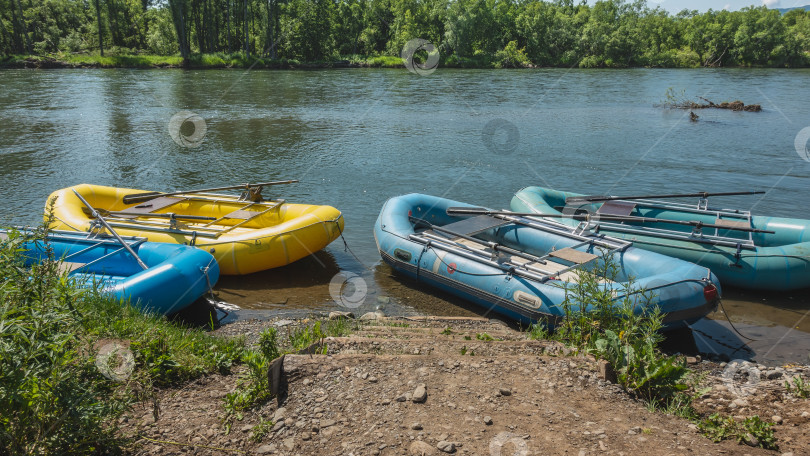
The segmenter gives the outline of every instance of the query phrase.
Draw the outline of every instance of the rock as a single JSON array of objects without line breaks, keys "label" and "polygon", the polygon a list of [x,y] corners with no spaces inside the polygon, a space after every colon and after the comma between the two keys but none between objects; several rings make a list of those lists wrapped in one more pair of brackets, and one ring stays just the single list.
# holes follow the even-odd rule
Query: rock
[{"label": "rock", "polygon": [[243,432],[248,432],[253,429],[254,425],[246,425],[241,428],[242,433]]},{"label": "rock", "polygon": [[433,456],[437,455],[436,449],[430,445],[422,441],[414,441],[409,448],[409,454],[413,456]]},{"label": "rock", "polygon": [[769,380],[773,380],[781,378],[783,374],[778,371],[774,370],[772,371],[768,371],[766,374],[766,378]]},{"label": "rock", "polygon": [[256,451],[257,454],[266,454],[274,452],[276,450],[276,446],[272,444],[266,444],[268,445],[263,445],[257,448]]},{"label": "rock", "polygon": [[374,312],[374,313],[377,317],[379,319],[386,317],[386,314],[381,310],[379,309]]},{"label": "rock", "polygon": [[390,297],[386,296],[378,296],[377,298],[377,302],[381,304],[388,304],[390,301]]},{"label": "rock", "polygon": [[445,441],[447,440],[443,440],[439,442],[438,441],[437,448],[441,451],[447,453],[454,453],[456,450],[455,444],[451,442]]},{"label": "rock", "polygon": [[749,434],[746,434],[743,440],[744,443],[752,447],[758,447],[759,443],[758,439],[754,436],[752,434],[748,433]]},{"label": "rock", "polygon": [[491,425],[493,424],[493,420],[492,420],[491,416],[484,416],[483,421],[485,425]]},{"label": "rock", "polygon": [[425,384],[419,384],[413,392],[411,400],[415,403],[420,403],[425,402],[427,397],[426,386]]},{"label": "rock", "polygon": [[635,435],[640,434],[642,430],[640,426],[636,426],[627,431],[629,435]]},{"label": "rock", "polygon": [[410,400],[412,396],[410,392],[399,395],[395,399],[395,401],[400,402],[405,402]]},{"label": "rock", "polygon": [[511,396],[512,392],[511,393],[511,389],[505,387],[501,387],[500,389],[499,387],[499,393],[503,396]]},{"label": "rock", "polygon": [[422,430],[423,428],[423,426],[419,423],[413,423],[412,425],[411,423],[410,429],[415,430]]},{"label": "rock", "polygon": [[691,365],[695,365],[699,363],[700,361],[698,357],[691,356],[687,356],[686,359],[687,364]]},{"label": "rock", "polygon": [[350,319],[354,319],[355,315],[351,312],[341,311],[333,311],[329,313],[329,319],[331,320],[335,320],[343,318]]},{"label": "rock", "polygon": [[375,312],[367,312],[360,317],[359,320],[364,321],[370,321],[377,320],[379,315]]},{"label": "rock", "polygon": [[376,377],[372,376],[368,378],[368,381],[371,383],[377,383],[378,381],[378,379]]},{"label": "rock", "polygon": [[276,422],[272,429],[272,432],[276,432],[284,428],[285,426],[285,421],[283,420]]},{"label": "rock", "polygon": [[780,456],[794,456],[794,453],[792,452],[788,452],[786,453],[782,453],[782,455]]},{"label": "rock", "polygon": [[735,399],[731,402],[734,404],[738,407],[745,407],[749,406],[749,402],[745,399],[741,398],[736,398],[738,399]]},{"label": "rock", "polygon": [[804,412],[802,412],[800,416],[804,418],[806,418],[810,417],[810,413],[806,411]]},{"label": "rock", "polygon": [[282,421],[285,417],[287,410],[285,407],[280,407],[282,408],[277,409],[273,416],[273,421],[276,422]]},{"label": "rock", "polygon": [[607,381],[612,383],[616,383],[617,381],[616,373],[612,365],[606,360],[603,359],[598,361],[597,370],[597,376],[599,379]]},{"label": "rock", "polygon": [[319,425],[321,429],[336,425],[336,421],[334,420],[328,419],[330,420],[320,420],[320,421]]},{"label": "rock", "polygon": [[282,327],[290,325],[295,323],[295,322],[291,320],[283,319],[284,320],[280,320],[275,323],[275,326],[280,327]]},{"label": "rock", "polygon": [[778,415],[775,415],[771,417],[771,420],[776,424],[781,424],[783,423],[783,419],[782,417]]}]

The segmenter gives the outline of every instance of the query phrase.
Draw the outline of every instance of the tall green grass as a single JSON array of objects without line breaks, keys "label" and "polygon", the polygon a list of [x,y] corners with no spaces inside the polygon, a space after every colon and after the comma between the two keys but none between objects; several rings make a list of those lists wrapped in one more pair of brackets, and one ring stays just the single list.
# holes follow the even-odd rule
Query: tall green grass
[{"label": "tall green grass", "polygon": [[[241,361],[245,344],[242,339],[229,340],[211,337],[200,330],[174,325],[161,316],[144,314],[124,302],[115,301],[94,291],[78,289],[67,276],[59,272],[58,261],[52,258],[31,265],[25,258],[24,243],[44,239],[46,231],[43,227],[30,235],[10,231],[8,239],[0,242],[0,454],[75,454],[115,452],[124,441],[117,429],[117,420],[133,403],[153,396],[154,388],[178,384],[212,372],[227,372],[233,364]],[[135,368],[123,378],[105,376],[96,359],[98,348],[114,340],[131,351]]]}]

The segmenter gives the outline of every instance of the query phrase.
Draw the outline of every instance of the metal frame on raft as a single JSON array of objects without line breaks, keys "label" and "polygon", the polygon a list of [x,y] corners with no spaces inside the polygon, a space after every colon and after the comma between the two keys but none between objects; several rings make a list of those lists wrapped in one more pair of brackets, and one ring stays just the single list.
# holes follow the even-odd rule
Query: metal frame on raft
[{"label": "metal frame on raft", "polygon": [[[457,232],[447,228],[452,225],[438,226],[420,218],[409,217],[414,223],[427,226],[430,230],[450,236],[454,238],[440,236],[429,232],[409,235],[409,239],[429,247],[435,247],[462,257],[500,270],[507,274],[514,274],[540,283],[544,283],[571,271],[600,257],[577,249],[584,246],[597,246],[605,249],[609,252],[623,251],[632,246],[632,242],[593,233],[587,236],[576,234],[572,228],[566,225],[553,221],[503,215],[483,215],[478,217],[501,219],[503,223],[490,226],[486,229],[496,228],[511,223],[522,225],[539,231],[555,234],[579,241],[575,245],[558,250],[554,250],[542,256],[534,255],[493,242],[475,238],[471,235]],[[524,263],[517,263],[510,260],[503,261],[501,253],[528,260]],[[556,270],[544,269],[541,265],[546,265],[550,262],[564,267]],[[477,249],[458,241],[465,240],[476,244],[482,248]],[[560,259],[573,265],[567,265],[553,260]]]},{"label": "metal frame on raft", "polygon": [[[638,226],[599,220],[598,215],[601,213],[597,209],[596,220],[587,220],[580,223],[578,229],[598,232],[600,228],[631,234],[647,235],[669,239],[680,240],[736,248],[738,253],[742,250],[755,250],[756,246],[753,239],[754,230],[748,230],[748,239],[743,239],[719,235],[722,226],[726,225],[728,230],[733,230],[745,227],[747,229],[753,228],[751,211],[714,208],[708,207],[708,198],[700,198],[698,205],[644,199],[630,200],[611,200],[620,203],[638,205],[650,208],[677,211],[705,215],[715,215],[716,219],[714,229],[714,234],[707,234],[703,232],[707,227],[695,226],[691,232],[687,232],[661,228]],[[592,204],[592,201],[581,201],[586,204]],[[738,221],[729,221],[730,218],[740,219]],[[666,219],[659,219],[662,223],[666,223]],[[544,215],[538,214],[539,218]]]},{"label": "metal frame on raft", "polygon": [[[242,196],[236,196],[214,193],[199,193],[194,196],[167,196],[160,194],[154,195],[153,199],[146,201],[126,210],[109,212],[107,223],[113,227],[119,228],[176,234],[192,237],[192,242],[198,237],[216,239],[262,215],[276,209],[280,210],[286,200],[282,199],[267,201],[248,201]],[[215,204],[225,203],[248,202],[245,205],[220,217],[213,217],[186,215],[171,213],[140,212],[136,209],[147,204],[151,201],[157,201],[161,197],[164,201],[173,200],[152,210],[163,210],[184,202],[199,201]],[[227,219],[242,220],[232,225],[216,228],[211,226]],[[149,218],[168,219],[168,223],[150,220],[134,220],[137,218]],[[91,228],[98,228],[98,220],[93,220]],[[263,210],[253,211],[247,210],[258,206]],[[186,219],[191,222],[179,225]]]}]

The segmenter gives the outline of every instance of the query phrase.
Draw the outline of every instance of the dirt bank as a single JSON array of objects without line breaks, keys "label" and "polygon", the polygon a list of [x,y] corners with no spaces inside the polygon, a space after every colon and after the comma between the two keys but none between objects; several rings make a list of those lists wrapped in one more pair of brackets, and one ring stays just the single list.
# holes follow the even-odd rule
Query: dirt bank
[{"label": "dirt bank", "polygon": [[[157,421],[152,403],[141,405],[126,417],[123,430],[140,438],[128,451],[133,454],[407,455],[411,454],[522,455],[652,454],[661,455],[714,454],[810,454],[810,404],[785,393],[784,378],[810,371],[800,367],[758,369],[756,365],[736,367],[692,359],[694,369],[705,373],[706,393],[694,404],[703,415],[717,411],[742,419],[756,414],[768,421],[776,418],[775,434],[781,450],[774,452],[726,441],[715,443],[701,435],[696,426],[683,418],[651,411],[620,388],[599,378],[596,360],[588,357],[565,355],[569,351],[554,342],[527,340],[525,335],[492,319],[390,319],[369,322],[350,337],[326,340],[328,355],[288,355],[283,361],[283,381],[279,398],[248,414],[226,434],[221,419],[224,414],[223,397],[235,387],[236,376],[211,376],[180,389],[161,392]],[[223,337],[238,334],[257,335],[264,326],[281,323],[281,332],[300,321],[265,322],[234,322],[218,331]],[[263,438],[254,426],[268,423]]]}]

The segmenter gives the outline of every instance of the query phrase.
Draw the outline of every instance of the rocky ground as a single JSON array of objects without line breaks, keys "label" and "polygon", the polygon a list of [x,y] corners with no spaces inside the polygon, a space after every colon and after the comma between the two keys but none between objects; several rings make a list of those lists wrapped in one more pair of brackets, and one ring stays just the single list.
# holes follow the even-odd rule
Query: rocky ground
[{"label": "rocky ground", "polygon": [[[618,386],[599,378],[599,363],[589,357],[573,356],[563,346],[545,341],[535,341],[497,321],[484,319],[415,318],[370,320],[349,337],[326,339],[328,355],[287,355],[283,361],[279,398],[246,415],[225,433],[223,397],[235,388],[237,376],[208,376],[181,389],[164,391],[159,395],[159,413],[155,414],[155,403],[143,404],[122,420],[124,431],[139,438],[128,451],[132,454],[241,454],[293,455],[490,455],[603,454],[626,455],[751,454],[810,454],[810,402],[785,393],[784,380],[795,375],[809,376],[810,370],[797,366],[770,369],[763,366],[727,364],[690,359],[694,370],[705,374],[706,393],[694,404],[700,413],[720,412],[741,419],[755,415],[774,422],[779,451],[768,451],[731,441],[714,443],[700,434],[695,425],[682,418],[648,410],[644,403],[632,399]],[[249,321],[231,324],[218,330],[223,336],[243,334],[255,336],[267,325],[291,326],[302,322]]]}]

